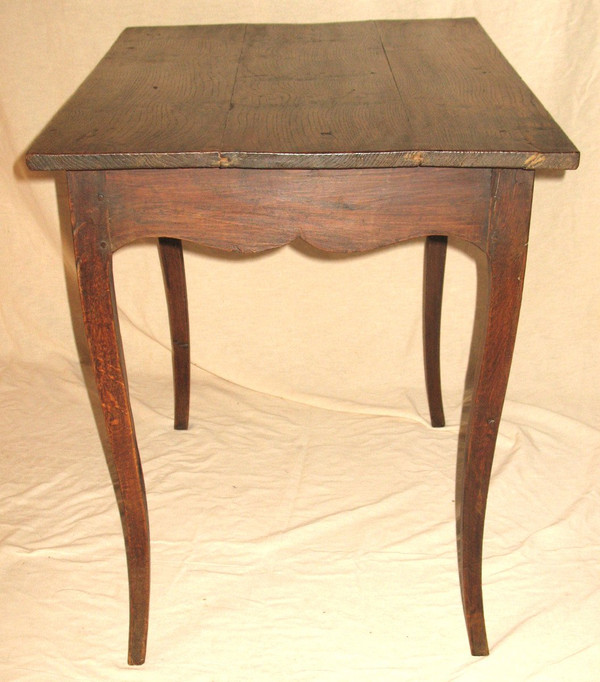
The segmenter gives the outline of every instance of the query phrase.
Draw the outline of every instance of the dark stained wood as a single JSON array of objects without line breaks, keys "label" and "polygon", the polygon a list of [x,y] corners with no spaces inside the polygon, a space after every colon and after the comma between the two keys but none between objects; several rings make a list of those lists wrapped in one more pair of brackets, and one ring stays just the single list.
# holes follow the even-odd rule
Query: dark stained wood
[{"label": "dark stained wood", "polygon": [[63,169],[116,168],[184,165],[187,152],[202,166],[218,166],[220,147],[245,29],[243,25],[226,26],[129,28],[125,30],[104,58],[71,98],[50,122],[27,156],[31,168]]},{"label": "dark stained wood", "polygon": [[145,658],[149,608],[150,564],[149,529],[145,490],[129,397],[113,284],[111,251],[108,234],[103,188],[103,175],[99,173],[72,173],[68,174],[69,197],[75,259],[85,328],[99,396],[105,419],[106,431],[111,448],[121,499],[121,514],[128,565],[130,609],[129,652],[129,664],[142,664]]},{"label": "dark stained wood", "polygon": [[180,237],[218,248],[251,252],[285,244],[299,236],[318,247],[337,252],[366,250],[423,234],[436,234],[428,243],[425,309],[431,313],[428,325],[433,342],[425,347],[430,362],[439,352],[439,311],[447,233],[472,242],[488,254],[490,273],[490,297],[485,342],[473,394],[470,420],[457,477],[457,536],[462,596],[472,653],[487,654],[481,583],[481,565],[484,515],[493,454],[516,331],[525,260],[533,178],[532,170],[404,169],[341,171],[218,171],[203,169],[74,172],[68,173],[75,246],[85,323],[109,436],[125,504],[123,520],[130,578],[130,663],[143,662],[148,619],[149,559],[147,520],[144,490],[128,396],[113,293],[110,253],[138,237],[168,235],[159,239],[175,340],[187,338],[187,311]]},{"label": "dark stained wood", "polygon": [[433,426],[444,424],[440,379],[439,346],[442,289],[447,236],[473,243],[487,254],[489,295],[484,340],[478,360],[467,431],[457,464],[457,538],[462,598],[472,654],[488,653],[483,611],[481,568],[485,508],[496,438],[509,374],[522,293],[534,170],[540,168],[576,168],[580,154],[497,50],[474,19],[365,22],[319,25],[272,25],[128,28],[105,58],[32,145],[26,158],[31,169],[67,169],[74,245],[84,321],[120,493],[130,588],[129,663],[144,662],[148,621],[150,567],[148,518],[145,493],[130,404],[113,287],[111,253],[135,239],[157,237],[164,276],[173,348],[176,428],[187,428],[189,405],[189,327],[181,239],[219,249],[249,253],[279,247],[301,238],[320,249],[340,253],[365,251],[425,235],[424,338],[427,390]]},{"label": "dark stained wood", "polygon": [[363,22],[311,25],[246,25],[128,28],[76,93],[29,148],[27,163],[33,170],[216,167],[279,168],[359,168],[409,166],[576,168],[579,156],[577,150],[498,51],[474,18],[443,20]]},{"label": "dark stained wood", "polygon": [[464,610],[472,655],[488,655],[488,646],[484,620],[481,577],[483,533],[487,496],[495,446],[511,364],[520,308],[526,261],[534,173],[530,171],[496,170],[493,176],[489,226],[485,250],[488,260],[488,294],[486,328],[475,377],[464,449],[459,455],[457,470],[457,537],[460,579]]},{"label": "dark stained wood", "polygon": [[414,237],[433,233],[453,235],[469,241],[478,241],[482,227],[487,221],[487,198],[489,194],[490,170],[417,168],[413,169],[370,169],[352,171],[272,171],[231,169],[226,171],[204,169],[115,171],[107,171],[105,190],[110,213],[111,246],[114,250],[139,237],[164,236],[192,240],[217,249],[241,252],[256,252],[284,245],[299,237],[320,249],[333,252],[365,251]]},{"label": "dark stained wood", "polygon": [[[507,61],[474,18],[442,21],[378,22],[383,44],[400,93],[405,113],[410,123],[410,140],[415,149],[423,150],[425,165],[430,152],[438,150],[454,151],[468,157],[466,165],[470,165],[472,155],[479,150],[486,166],[522,167],[531,169],[562,167],[564,153],[570,160],[569,169],[575,161],[576,151],[571,142]],[[521,162],[516,164],[495,163],[491,157],[500,152],[508,153],[521,152]]]},{"label": "dark stained wood", "polygon": [[398,95],[376,25],[372,21],[347,24],[248,26],[232,99],[232,106],[223,141],[223,150],[245,153],[259,152],[270,155],[283,151],[295,155],[311,152],[333,154],[411,149],[410,125],[403,107],[399,106]]},{"label": "dark stained wood", "polygon": [[423,332],[425,379],[431,421],[432,427],[444,427],[445,423],[441,386],[440,365],[440,336],[442,301],[444,275],[447,245],[447,236],[434,235],[427,237],[425,244],[423,310]]},{"label": "dark stained wood", "polygon": [[189,420],[190,388],[190,339],[187,294],[182,246],[179,239],[159,238],[158,243],[159,253],[163,274],[167,303],[172,346],[173,375],[174,383],[174,429],[184,430],[188,428]]}]

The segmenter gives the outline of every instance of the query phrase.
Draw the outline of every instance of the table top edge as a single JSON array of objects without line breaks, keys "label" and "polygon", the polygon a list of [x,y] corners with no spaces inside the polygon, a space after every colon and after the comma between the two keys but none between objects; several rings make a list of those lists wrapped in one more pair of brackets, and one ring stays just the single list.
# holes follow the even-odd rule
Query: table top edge
[{"label": "table top edge", "polygon": [[159,169],[176,168],[246,168],[269,169],[332,169],[416,167],[495,168],[517,168],[529,170],[551,169],[556,170],[574,170],[579,166],[580,152],[573,146],[571,150],[558,152],[512,151],[431,151],[415,150],[380,152],[303,153],[245,152],[187,152],[72,154],[47,154],[31,151],[26,154],[26,164],[31,171]]}]

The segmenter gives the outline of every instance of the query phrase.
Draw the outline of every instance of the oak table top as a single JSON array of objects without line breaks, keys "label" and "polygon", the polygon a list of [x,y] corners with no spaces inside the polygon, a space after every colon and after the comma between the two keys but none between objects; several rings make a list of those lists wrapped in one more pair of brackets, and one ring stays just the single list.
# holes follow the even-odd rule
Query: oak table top
[{"label": "oak table top", "polygon": [[26,157],[29,168],[41,170],[228,167],[253,168],[356,168],[414,166],[576,169],[579,152],[491,41],[476,19],[462,19],[311,24],[185,26],[127,28],[77,91],[33,143]]}]

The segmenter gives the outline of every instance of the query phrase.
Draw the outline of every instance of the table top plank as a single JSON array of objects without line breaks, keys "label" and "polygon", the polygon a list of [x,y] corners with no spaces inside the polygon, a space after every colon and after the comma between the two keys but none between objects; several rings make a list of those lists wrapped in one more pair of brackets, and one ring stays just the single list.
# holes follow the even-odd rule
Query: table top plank
[{"label": "table top plank", "polygon": [[532,153],[527,167],[534,167],[544,163],[543,153],[569,154],[574,148],[571,142],[498,49],[475,19],[462,19],[434,22],[419,21],[410,24],[386,21],[378,22],[383,45],[401,95],[404,109],[411,123],[411,137],[415,147],[433,151],[431,141],[435,139],[439,149],[459,151],[470,150],[513,152],[517,150]]},{"label": "table top plank", "polygon": [[377,27],[372,21],[352,24],[249,26],[239,66],[228,122],[223,141],[223,149],[245,153],[259,152],[269,155],[285,150],[289,154],[342,154],[350,150],[363,152],[388,151],[391,139],[394,145],[410,145],[408,119],[403,109],[398,106],[396,86],[383,49]]},{"label": "table top plank", "polygon": [[178,165],[178,153],[188,149],[202,156],[201,165],[218,165],[218,152],[226,120],[245,31],[244,25],[227,26],[127,28],[103,59],[66,104],[51,121],[31,148],[30,156],[42,157],[28,163],[38,165],[46,157],[47,167],[79,169],[95,168],[144,167]]},{"label": "table top plank", "polygon": [[580,154],[474,19],[296,24],[148,27],[126,29],[98,66],[31,145],[26,158],[30,168],[44,170],[211,167],[296,168],[354,168],[412,166],[551,168],[576,168]]}]

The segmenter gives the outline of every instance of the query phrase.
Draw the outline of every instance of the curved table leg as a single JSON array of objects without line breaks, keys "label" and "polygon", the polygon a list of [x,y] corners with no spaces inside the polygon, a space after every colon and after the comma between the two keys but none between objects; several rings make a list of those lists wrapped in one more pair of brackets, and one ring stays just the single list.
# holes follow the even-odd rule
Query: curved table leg
[{"label": "curved table leg", "polygon": [[484,518],[494,450],[507,385],[518,321],[525,268],[533,179],[533,171],[494,170],[492,181],[492,196],[486,249],[488,260],[488,296],[485,333],[476,371],[464,450],[459,456],[457,472],[457,533],[459,572],[464,611],[472,655],[488,655],[488,647],[484,620],[481,577]]},{"label": "curved table leg", "polygon": [[181,240],[167,237],[158,239],[159,254],[163,273],[168,310],[173,356],[173,373],[175,400],[174,429],[188,429],[189,419],[190,389],[190,341],[187,296],[183,254]]},{"label": "curved table leg", "polygon": [[443,285],[447,245],[447,236],[428,236],[425,243],[423,309],[423,335],[425,374],[426,388],[432,427],[444,427],[445,421],[441,389],[440,366],[440,333]]},{"label": "curved table leg", "polygon": [[103,207],[102,174],[89,172],[68,173],[70,203],[75,257],[84,324],[98,391],[104,415],[107,435],[111,447],[120,496],[120,505],[127,559],[129,582],[130,612],[129,647],[128,660],[130,664],[143,664],[145,657],[148,624],[150,573],[149,530],[145,490],[129,397],[113,284],[111,247]]}]

